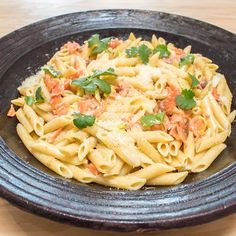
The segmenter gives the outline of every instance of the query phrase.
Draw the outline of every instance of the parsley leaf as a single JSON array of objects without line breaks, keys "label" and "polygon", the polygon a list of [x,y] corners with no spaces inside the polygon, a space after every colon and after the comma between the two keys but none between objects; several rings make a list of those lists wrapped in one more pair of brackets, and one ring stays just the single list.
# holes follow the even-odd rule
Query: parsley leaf
[{"label": "parsley leaf", "polygon": [[25,96],[24,99],[27,105],[31,106],[35,103],[35,99],[31,96]]},{"label": "parsley leaf", "polygon": [[86,91],[90,93],[94,93],[98,88],[102,93],[109,94],[111,93],[111,86],[107,81],[100,79],[100,76],[104,76],[108,77],[116,78],[117,74],[116,76],[115,72],[113,68],[108,68],[107,70],[101,71],[94,71],[94,73],[90,76],[80,78],[72,81],[72,85],[78,86],[82,88]]},{"label": "parsley leaf", "polygon": [[195,58],[196,57],[192,54],[188,54],[187,56],[181,58],[179,64],[179,66],[180,68],[184,66],[185,65],[189,65],[193,63]]},{"label": "parsley leaf", "polygon": [[176,96],[176,102],[177,106],[184,110],[188,110],[191,109],[196,106],[196,101],[193,99],[195,95],[193,91],[190,88],[189,90],[185,89],[184,89],[181,94],[181,95]]},{"label": "parsley leaf", "polygon": [[97,70],[98,71],[94,71],[93,75],[90,77],[95,78],[101,76],[105,76],[109,75],[117,77],[116,76],[118,75],[115,74],[115,70],[114,69],[110,67],[111,68],[106,69],[108,70],[101,71]]},{"label": "parsley leaf", "polygon": [[80,113],[74,113],[73,115],[74,119],[73,120],[73,124],[80,129],[87,128],[85,127],[92,126],[94,123],[96,118],[94,116],[82,114]]},{"label": "parsley leaf", "polygon": [[61,73],[60,72],[55,70],[52,66],[45,66],[43,67],[42,68],[42,69],[45,73],[50,74],[53,78],[60,77]]},{"label": "parsley leaf", "polygon": [[104,80],[99,79],[95,79],[91,82],[93,82],[93,84],[97,86],[102,92],[106,94],[110,94],[111,92],[111,87],[109,83],[108,83]]},{"label": "parsley leaf", "polygon": [[35,99],[37,103],[41,103],[44,102],[44,99],[41,94],[42,88],[40,87],[42,86],[38,87],[35,93]]},{"label": "parsley leaf", "polygon": [[137,57],[138,55],[138,47],[132,47],[128,49],[125,50],[127,51],[125,51],[128,57]]},{"label": "parsley leaf", "polygon": [[104,51],[108,48],[108,43],[111,41],[112,37],[105,38],[100,40],[100,36],[99,34],[96,34],[92,35],[90,39],[88,41],[88,46],[89,48],[93,48],[92,51],[92,55],[95,55],[100,53]]},{"label": "parsley leaf", "polygon": [[196,88],[198,86],[199,82],[195,76],[189,73],[188,74],[192,81],[192,86],[191,84],[192,88]]},{"label": "parsley leaf", "polygon": [[140,45],[142,46],[136,47],[132,47],[128,49],[126,49],[126,53],[128,57],[135,57],[139,56],[139,57],[145,65],[146,64],[147,64],[149,60],[149,57],[152,52],[153,51],[144,44]]},{"label": "parsley leaf", "polygon": [[152,53],[152,50],[149,48],[144,44],[142,44],[139,48],[138,50],[139,56],[143,63],[146,64],[148,63],[150,54]]},{"label": "parsley leaf", "polygon": [[159,58],[162,58],[160,59],[165,58],[170,56],[170,54],[171,54],[166,45],[162,44],[160,45],[159,45],[153,50],[153,54],[157,53],[158,51],[159,53]]},{"label": "parsley leaf", "polygon": [[142,116],[141,121],[142,125],[145,126],[151,126],[157,124],[161,124],[163,122],[165,114],[164,112],[160,112],[162,113],[155,114],[151,114],[144,116]]}]

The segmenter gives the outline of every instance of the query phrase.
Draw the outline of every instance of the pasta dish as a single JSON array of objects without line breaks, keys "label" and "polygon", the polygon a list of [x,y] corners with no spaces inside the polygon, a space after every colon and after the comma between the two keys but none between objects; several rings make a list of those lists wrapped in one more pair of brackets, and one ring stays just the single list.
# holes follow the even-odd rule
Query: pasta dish
[{"label": "pasta dish", "polygon": [[26,78],[18,89],[20,96],[12,101],[8,116],[15,116],[19,122],[16,127],[17,133],[25,146],[36,159],[53,171],[64,178],[72,178],[83,183],[96,183],[107,186],[130,190],[137,190],[146,185],[156,186],[161,185],[177,185],[184,181],[189,173],[201,172],[207,169],[226,147],[224,143],[231,131],[231,124],[235,117],[235,111],[231,111],[232,95],[223,74],[217,72],[218,66],[209,59],[200,54],[191,52],[191,45],[181,49],[159,37],[153,35],[150,41],[143,40],[131,33],[127,40],[112,37],[102,38],[97,34],[93,35],[82,44],[75,42],[66,42],[36,74]]}]

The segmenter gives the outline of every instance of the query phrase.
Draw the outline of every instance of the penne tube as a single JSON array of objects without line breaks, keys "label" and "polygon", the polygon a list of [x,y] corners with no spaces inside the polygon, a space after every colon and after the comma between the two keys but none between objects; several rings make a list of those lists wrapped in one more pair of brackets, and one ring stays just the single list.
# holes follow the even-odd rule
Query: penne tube
[{"label": "penne tube", "polygon": [[72,104],[80,100],[81,98],[79,96],[72,94],[70,95],[64,96],[62,100],[65,104],[66,103]]},{"label": "penne tube", "polygon": [[228,115],[228,119],[231,124],[235,119],[236,114],[236,110],[234,110]]},{"label": "penne tube", "polygon": [[45,84],[43,78],[40,82],[41,90],[42,95],[46,102],[49,102],[51,99],[51,95],[48,90]]},{"label": "penne tube", "polygon": [[163,131],[133,131],[129,132],[129,135],[135,139],[136,141],[141,137],[145,139],[149,142],[152,143],[165,142],[169,142],[174,140],[172,136]]},{"label": "penne tube", "polygon": [[114,187],[119,189],[136,190],[142,188],[146,181],[146,179],[137,177],[135,176],[128,176],[130,175],[124,176],[110,176],[104,177],[100,175],[94,180],[94,182],[107,186]]},{"label": "penne tube", "polygon": [[123,176],[129,174],[134,168],[127,164],[124,164],[119,174],[119,175]]},{"label": "penne tube", "polygon": [[133,167],[131,167],[123,162],[120,158],[116,157],[115,163],[114,163],[112,168],[106,173],[105,172],[104,176],[119,175],[122,175],[121,172],[124,166],[125,165],[129,166],[131,168]]},{"label": "penne tube", "polygon": [[210,94],[208,95],[209,97],[209,102],[212,109],[214,115],[216,119],[219,123],[224,129],[228,129],[228,128],[230,124],[225,114],[218,103],[216,101],[214,97]]},{"label": "penne tube", "polygon": [[85,132],[81,130],[75,129],[71,129],[69,130],[65,133],[64,138],[69,140],[72,141],[77,141],[82,142],[87,138],[89,137],[88,133]]},{"label": "penne tube", "polygon": [[164,162],[161,156],[157,150],[145,139],[144,138],[140,138],[139,140],[138,138],[137,144],[138,148],[145,154],[155,162],[158,163],[163,163],[164,165]]},{"label": "penne tube", "polygon": [[152,179],[147,181],[147,185],[164,185],[176,185],[182,183],[185,179],[187,177],[188,173],[189,172],[185,171],[183,172],[171,173],[167,173],[160,176],[158,176]]},{"label": "penne tube", "polygon": [[33,109],[29,106],[25,104],[23,107],[23,112],[24,110],[25,115],[29,121],[34,130],[38,136],[42,136],[44,133],[43,125],[38,116]]},{"label": "penne tube", "polygon": [[16,129],[19,136],[23,143],[29,151],[33,154],[36,159],[53,171],[58,174],[65,178],[72,178],[72,174],[73,175],[69,168],[61,162],[57,160],[51,156],[43,154],[39,152],[33,152],[31,148],[34,144],[35,142],[31,136],[28,133],[24,126],[19,123],[18,122]]},{"label": "penne tube", "polygon": [[70,143],[72,144],[65,145],[58,147],[59,150],[64,156],[69,157],[77,155],[79,147],[79,144],[77,143]]},{"label": "penne tube", "polygon": [[96,178],[96,176],[92,174],[89,170],[82,168],[80,168],[80,167],[68,164],[65,165],[71,170],[73,174],[73,175],[72,179],[73,178],[80,182],[85,183],[89,183],[93,182]]},{"label": "penne tube", "polygon": [[190,131],[187,138],[186,142],[184,144],[184,153],[187,158],[193,159],[195,154],[194,138],[193,134],[194,133]]},{"label": "penne tube", "polygon": [[68,116],[59,116],[61,117],[57,117],[45,124],[43,128],[44,128],[44,132],[45,134],[56,130],[60,128],[62,128],[68,125],[72,122],[72,118]]},{"label": "penne tube", "polygon": [[73,176],[73,174],[71,170],[64,164],[60,161],[56,159],[51,156],[43,154],[44,153],[36,152],[31,153],[35,156],[35,158],[47,167],[59,175],[65,178],[72,178]]},{"label": "penne tube", "polygon": [[60,160],[64,160],[65,158],[65,157],[58,148],[57,146],[50,144],[46,142],[41,141],[39,142],[35,142],[31,145],[31,149],[33,152],[37,152],[40,153],[40,152],[46,155],[53,156],[53,157],[58,159]]},{"label": "penne tube", "polygon": [[224,131],[224,132],[219,133],[214,136],[207,138],[202,139],[197,142],[195,148],[196,148],[196,152],[198,153],[206,150],[214,146],[224,142],[226,139],[228,135],[228,131]]},{"label": "penne tube", "polygon": [[151,179],[157,176],[161,175],[165,173],[170,172],[175,170],[176,169],[172,167],[164,164],[156,163],[155,164],[147,166],[147,167],[141,169],[134,172],[128,175],[131,176],[135,176],[141,178],[148,179],[146,180]]},{"label": "penne tube", "polygon": [[207,122],[208,120],[208,125],[210,128],[212,132],[212,134],[214,134],[220,131],[223,131],[224,129],[215,118],[215,117],[211,108],[209,105],[209,100],[207,96],[202,100],[202,108],[205,112],[208,117]]},{"label": "penne tube", "polygon": [[18,135],[22,141],[23,143],[30,152],[31,152],[31,145],[34,141],[34,140],[31,136],[27,131],[25,127],[20,123],[18,123],[16,127],[16,130]]},{"label": "penne tube", "polygon": [[160,154],[164,157],[167,157],[170,151],[169,145],[170,144],[166,143],[159,142],[157,145],[157,149]]},{"label": "penne tube", "polygon": [[33,130],[33,128],[27,117],[26,117],[24,112],[21,108],[16,111],[16,116],[18,120],[24,127],[27,131],[29,133],[31,133]]},{"label": "penne tube", "polygon": [[217,145],[212,147],[207,151],[205,152],[197,158],[198,157],[194,158],[194,159],[191,170],[193,172],[201,172],[207,169],[212,163],[220,154],[226,147],[227,146],[223,143],[221,143]]},{"label": "penne tube", "polygon": [[109,173],[109,172],[113,166],[111,159],[110,160],[101,154],[103,153],[98,149],[93,149],[88,155],[88,159],[92,162],[98,171],[102,173]]},{"label": "penne tube", "polygon": [[88,137],[90,138],[85,139],[80,145],[78,149],[78,160],[81,161],[90,153],[88,152],[91,152],[96,145],[97,144],[97,140],[93,137]]},{"label": "penne tube", "polygon": [[111,149],[126,163],[133,167],[136,167],[141,165],[140,153],[135,147],[133,143],[134,141],[128,136],[123,133],[120,134],[116,132],[108,132],[100,131],[96,134],[98,138],[98,139],[102,141],[107,147]]},{"label": "penne tube", "polygon": [[179,150],[182,144],[180,141],[172,141],[171,143],[170,141],[169,148],[169,154],[172,156],[177,156],[179,152]]},{"label": "penne tube", "polygon": [[44,121],[47,122],[53,119],[53,114],[48,112],[43,111],[37,107],[38,106],[33,105],[33,108],[36,113],[39,117],[43,118]]},{"label": "penne tube", "polygon": [[19,97],[19,98],[11,100],[11,103],[14,105],[21,107],[23,107],[25,103],[25,101],[23,97]]},{"label": "penne tube", "polygon": [[37,103],[39,104],[35,104],[39,109],[45,112],[51,112],[52,110],[52,108],[50,104],[48,103]]}]

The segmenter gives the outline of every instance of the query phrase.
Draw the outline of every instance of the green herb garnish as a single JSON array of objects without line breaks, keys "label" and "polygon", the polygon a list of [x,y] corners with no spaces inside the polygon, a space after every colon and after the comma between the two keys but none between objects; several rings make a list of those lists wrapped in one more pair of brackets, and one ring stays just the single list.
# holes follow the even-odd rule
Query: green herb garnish
[{"label": "green herb garnish", "polygon": [[41,103],[44,102],[44,98],[42,97],[42,93],[41,95],[42,90],[41,86],[39,87],[38,87],[35,93],[35,100],[37,103]]},{"label": "green herb garnish", "polygon": [[142,46],[136,47],[132,47],[128,49],[126,49],[126,53],[128,57],[135,57],[139,56],[139,57],[144,64],[147,64],[149,60],[149,56],[152,54],[152,50],[149,48],[144,44],[140,45]]},{"label": "green herb garnish", "polygon": [[153,50],[153,54],[157,53],[158,51],[159,55],[159,58],[166,58],[170,56],[170,54],[171,54],[166,45],[162,44],[163,45],[159,45]]},{"label": "green herb garnish", "polygon": [[112,93],[111,92],[111,86],[107,81],[100,79],[100,76],[104,76],[108,77],[116,78],[117,74],[116,76],[114,69],[113,68],[109,68],[109,69],[102,71],[94,71],[94,73],[90,76],[80,78],[72,81],[72,85],[78,86],[90,93],[94,93],[97,89],[103,93],[108,94]]},{"label": "green herb garnish", "polygon": [[150,54],[152,53],[151,49],[146,46],[147,45],[142,44],[139,48],[138,52],[139,54],[139,56],[143,63],[146,64],[148,63]]},{"label": "green herb garnish", "polygon": [[126,49],[126,53],[128,57],[137,57],[138,55],[138,47],[132,47],[128,49]]},{"label": "green herb garnish", "polygon": [[86,115],[79,113],[74,113],[73,115],[74,119],[73,120],[73,124],[80,129],[87,128],[85,127],[91,126],[93,125],[95,121],[95,117],[90,115]]},{"label": "green herb garnish", "polygon": [[88,41],[88,46],[89,48],[93,48],[92,51],[92,55],[95,55],[100,53],[104,51],[108,48],[108,43],[111,41],[112,37],[105,38],[100,40],[100,38],[99,34],[96,34],[92,35],[90,39]]},{"label": "green herb garnish", "polygon": [[35,103],[35,99],[31,96],[25,96],[24,99],[27,105],[31,106]]},{"label": "green herb garnish", "polygon": [[162,113],[155,114],[151,114],[144,116],[142,116],[141,121],[142,125],[146,127],[149,126],[151,126],[157,124],[161,124],[163,122],[165,114],[164,112],[160,112]]},{"label": "green herb garnish", "polygon": [[193,63],[195,58],[196,57],[192,54],[188,54],[187,56],[181,58],[179,64],[179,66],[180,68],[186,65],[189,65]]},{"label": "green herb garnish", "polygon": [[196,88],[198,86],[199,82],[195,76],[189,73],[188,74],[192,81],[192,86],[191,84],[192,88]]},{"label": "green herb garnish", "polygon": [[195,94],[194,93],[191,89],[187,90],[188,89],[184,89],[181,94],[181,95],[176,96],[176,103],[178,107],[184,110],[188,110],[191,109],[196,106],[196,101],[194,99]]},{"label": "green herb garnish", "polygon": [[53,78],[60,77],[61,73],[60,72],[55,70],[52,66],[45,66],[43,67],[42,68],[42,69],[45,73],[50,74]]}]

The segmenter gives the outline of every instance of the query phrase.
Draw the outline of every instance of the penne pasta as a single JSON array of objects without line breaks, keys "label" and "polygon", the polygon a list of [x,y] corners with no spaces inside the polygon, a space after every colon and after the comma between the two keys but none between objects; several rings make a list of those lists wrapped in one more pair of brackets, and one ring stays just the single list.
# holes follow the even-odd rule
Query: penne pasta
[{"label": "penne pasta", "polygon": [[188,173],[187,171],[183,172],[171,173],[164,174],[160,176],[159,176],[147,181],[147,185],[176,185],[182,183],[185,179],[187,177]]}]

